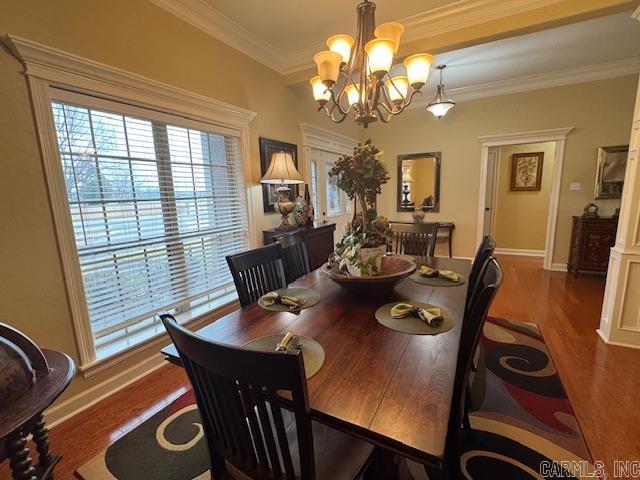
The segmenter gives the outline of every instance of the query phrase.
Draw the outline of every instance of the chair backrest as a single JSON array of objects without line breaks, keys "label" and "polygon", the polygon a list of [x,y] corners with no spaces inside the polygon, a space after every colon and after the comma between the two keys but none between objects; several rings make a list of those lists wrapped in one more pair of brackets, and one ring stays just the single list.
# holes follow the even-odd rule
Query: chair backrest
[{"label": "chair backrest", "polygon": [[[211,457],[212,478],[222,478],[225,460],[252,479],[262,480],[285,479],[314,479],[315,473],[313,442],[309,402],[301,352],[270,352],[254,351],[209,341],[181,327],[170,314],[160,314],[162,321],[177,349],[194,391]],[[278,390],[290,393],[292,400],[286,401],[295,419],[296,434],[292,433],[291,425],[286,426],[280,406],[284,400],[276,394]],[[299,465],[295,460],[297,452]]]},{"label": "chair backrest", "polygon": [[287,287],[286,278],[284,272],[280,246],[276,243],[267,246],[226,257],[239,297],[241,306],[246,306],[256,301],[263,295],[271,291]]},{"label": "chair backrest", "polygon": [[488,235],[483,238],[483,239],[478,249],[472,265],[467,284],[467,294],[465,304],[465,314],[466,314],[478,293],[478,283],[480,274],[482,269],[485,265],[488,258],[492,256],[496,247],[496,243],[492,236]]},{"label": "chair backrest", "polygon": [[285,275],[287,283],[291,283],[300,277],[310,272],[310,264],[306,245],[302,236],[301,232],[297,231],[292,233],[286,234],[276,238],[281,247],[282,251],[282,257]]},{"label": "chair backrest", "polygon": [[388,249],[391,253],[421,256],[434,256],[438,226],[438,222],[426,222],[424,223],[405,224],[393,223],[390,225],[393,232],[393,237],[392,242]]},{"label": "chair backrest", "polygon": [[497,291],[503,281],[503,271],[495,258],[489,256],[481,270],[479,276],[479,292],[463,321],[461,336],[458,353],[447,439],[447,455],[450,468],[459,465],[457,456],[459,432],[466,406],[467,388],[474,355],[478,345],[489,309]]}]

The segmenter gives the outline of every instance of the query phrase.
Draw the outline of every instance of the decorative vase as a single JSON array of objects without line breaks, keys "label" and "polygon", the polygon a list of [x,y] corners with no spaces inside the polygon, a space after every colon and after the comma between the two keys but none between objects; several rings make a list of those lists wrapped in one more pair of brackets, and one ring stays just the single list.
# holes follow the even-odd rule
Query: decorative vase
[{"label": "decorative vase", "polygon": [[[309,211],[310,207],[305,195],[299,194],[296,199],[294,203],[293,216],[295,221],[298,226],[303,226],[307,224],[309,215]],[[305,192],[306,190],[306,184],[305,186]]]},{"label": "decorative vase", "polygon": [[425,216],[425,212],[424,211],[420,209],[415,209],[417,210],[412,211],[412,216],[414,223],[418,223],[422,222]]},{"label": "decorative vase", "polygon": [[[375,247],[370,247],[360,248],[359,253],[359,261],[362,263],[371,261],[374,257],[375,270],[377,273],[381,272],[382,262],[383,257],[386,251],[386,245],[382,245]],[[347,270],[350,275],[355,277],[374,276],[374,275],[363,273],[360,268],[347,261]]]}]

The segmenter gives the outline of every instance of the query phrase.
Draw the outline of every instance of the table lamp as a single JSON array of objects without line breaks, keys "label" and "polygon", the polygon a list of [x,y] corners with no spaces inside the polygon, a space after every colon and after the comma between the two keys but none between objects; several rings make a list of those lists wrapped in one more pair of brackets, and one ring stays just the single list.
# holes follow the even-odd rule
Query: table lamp
[{"label": "table lamp", "polygon": [[280,185],[276,190],[278,196],[278,200],[274,205],[276,212],[280,213],[282,217],[282,222],[278,229],[288,229],[293,228],[288,221],[288,215],[294,210],[294,204],[290,196],[291,188],[287,185],[304,183],[304,181],[294,165],[291,153],[282,151],[273,153],[268,169],[260,181],[262,183],[269,184]]}]

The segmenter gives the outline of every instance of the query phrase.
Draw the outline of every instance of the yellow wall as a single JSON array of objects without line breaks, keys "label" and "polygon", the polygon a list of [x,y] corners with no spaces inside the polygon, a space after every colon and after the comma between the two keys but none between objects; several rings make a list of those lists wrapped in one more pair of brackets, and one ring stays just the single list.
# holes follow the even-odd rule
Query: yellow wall
[{"label": "yellow wall", "polygon": [[[495,237],[498,248],[538,250],[544,250],[545,244],[551,185],[554,164],[555,142],[507,146],[499,148],[499,159],[497,183],[497,201],[495,207]],[[531,153],[534,152],[544,152],[541,186],[540,191],[510,191],[512,169],[512,154]]]},{"label": "yellow wall", "polygon": [[[393,220],[411,220],[410,213],[396,212],[396,155],[435,151],[442,151],[440,210],[436,215],[427,213],[426,220],[453,221],[456,225],[454,236],[454,255],[472,257],[476,249],[476,228],[479,187],[481,147],[477,137],[485,135],[511,133],[553,128],[576,127],[567,139],[558,213],[558,222],[553,262],[562,263],[567,262],[571,227],[571,216],[581,214],[584,206],[591,201],[600,205],[601,214],[611,214],[620,202],[616,200],[593,200],[593,187],[595,179],[595,166],[598,146],[628,144],[638,75],[617,78],[476,100],[461,102],[442,119],[438,120],[422,108],[409,110],[385,125],[374,124],[362,135],[373,139],[375,145],[384,150],[384,157],[391,174],[391,180],[383,188],[383,194],[378,203],[380,213]],[[569,191],[569,182],[582,182],[582,191]]]},{"label": "yellow wall", "polygon": [[[258,137],[262,136],[298,144],[298,122],[306,121],[353,136],[357,135],[352,121],[336,126],[316,112],[309,89],[292,89],[284,85],[282,76],[186,23],[146,0],[21,0],[2,2],[0,13],[0,35],[13,34],[257,112],[257,116],[251,125],[251,155],[257,237],[261,230],[279,224],[279,215],[262,215]],[[77,360],[78,356],[39,148],[29,101],[27,85],[19,62],[4,48],[0,47],[0,216],[3,226],[0,238],[0,321],[8,323],[25,332],[43,347],[64,351]],[[75,394],[135,364],[150,354],[145,352],[88,379],[76,378],[68,393]]]}]

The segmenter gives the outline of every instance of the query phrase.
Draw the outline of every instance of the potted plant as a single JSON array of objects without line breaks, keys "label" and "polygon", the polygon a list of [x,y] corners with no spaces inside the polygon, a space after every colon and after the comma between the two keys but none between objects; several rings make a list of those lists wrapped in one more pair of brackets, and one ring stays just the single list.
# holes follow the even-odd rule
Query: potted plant
[{"label": "potted plant", "polygon": [[381,193],[381,186],[389,181],[389,172],[381,160],[382,152],[372,144],[371,139],[359,144],[354,149],[353,155],[340,156],[328,175],[337,179],[337,186],[346,193],[347,197],[354,202],[354,215],[345,235],[336,246],[336,260],[341,271],[346,271],[353,276],[371,276],[380,273],[383,255],[391,235],[389,224],[386,218],[378,216],[376,208],[377,195]]}]

